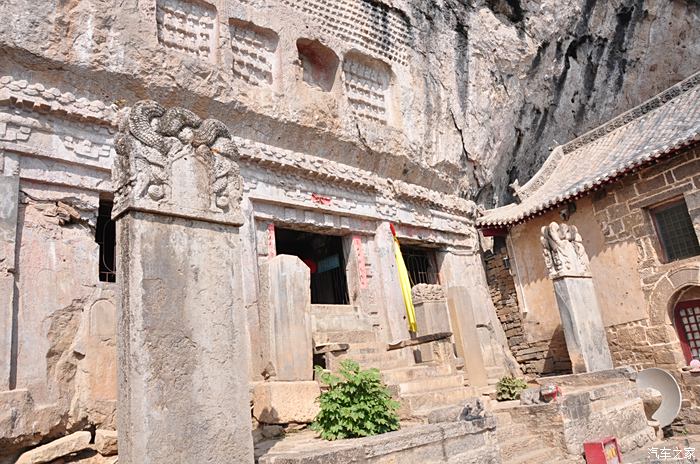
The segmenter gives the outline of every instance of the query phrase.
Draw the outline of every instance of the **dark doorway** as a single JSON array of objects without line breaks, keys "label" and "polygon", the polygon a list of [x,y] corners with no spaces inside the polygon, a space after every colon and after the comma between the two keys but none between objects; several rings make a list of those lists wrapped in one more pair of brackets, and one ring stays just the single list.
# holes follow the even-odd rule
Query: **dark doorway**
[{"label": "dark doorway", "polygon": [[341,236],[325,235],[275,227],[276,253],[297,256],[308,265],[311,271],[311,304],[349,304],[348,290],[345,272],[345,261]]},{"label": "dark doorway", "polygon": [[116,278],[115,265],[115,256],[116,230],[114,221],[111,218],[113,203],[108,200],[99,200],[99,206],[95,234],[95,240],[99,246],[99,280],[105,282],[115,282]]}]

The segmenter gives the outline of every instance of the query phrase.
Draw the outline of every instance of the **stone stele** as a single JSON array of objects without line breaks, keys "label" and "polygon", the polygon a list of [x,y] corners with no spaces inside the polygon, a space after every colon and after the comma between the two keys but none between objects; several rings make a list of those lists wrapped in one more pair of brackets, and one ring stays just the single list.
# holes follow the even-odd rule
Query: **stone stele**
[{"label": "stone stele", "polygon": [[548,226],[542,227],[541,234],[544,260],[550,277],[553,281],[556,299],[559,310],[568,351],[574,373],[592,372],[611,369],[613,365],[609,350],[604,326],[589,267],[589,260],[582,243],[582,239],[575,226],[561,225],[553,222]]},{"label": "stone stele", "polygon": [[191,463],[210,463],[253,462],[248,380],[248,346],[240,286],[240,247],[239,240],[241,181],[236,161],[237,152],[226,127],[219,121],[200,118],[190,111],[179,108],[166,109],[152,101],[141,101],[121,116],[113,178],[116,191],[114,216],[117,220],[119,303],[118,339],[119,377],[119,462],[129,464],[174,462]]}]

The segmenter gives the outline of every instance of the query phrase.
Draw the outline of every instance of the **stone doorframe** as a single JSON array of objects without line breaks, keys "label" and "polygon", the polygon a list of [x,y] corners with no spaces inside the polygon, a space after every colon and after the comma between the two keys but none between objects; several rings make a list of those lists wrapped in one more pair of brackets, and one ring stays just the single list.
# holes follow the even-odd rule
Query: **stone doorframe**
[{"label": "stone doorframe", "polygon": [[650,294],[647,307],[651,325],[673,324],[673,312],[678,299],[681,294],[681,290],[693,286],[700,286],[700,264],[690,264],[672,270],[666,273],[656,284]]}]

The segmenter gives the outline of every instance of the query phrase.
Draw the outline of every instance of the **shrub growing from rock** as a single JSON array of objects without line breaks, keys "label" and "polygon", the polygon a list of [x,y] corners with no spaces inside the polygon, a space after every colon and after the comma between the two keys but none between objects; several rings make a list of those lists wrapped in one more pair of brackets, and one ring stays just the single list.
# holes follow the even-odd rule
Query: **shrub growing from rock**
[{"label": "shrub growing from rock", "polygon": [[515,400],[520,398],[520,395],[523,390],[527,389],[527,384],[521,379],[507,376],[500,379],[496,385],[496,399],[499,401]]},{"label": "shrub growing from rock", "polygon": [[382,382],[379,370],[375,369],[362,370],[357,362],[350,360],[341,361],[341,366],[337,376],[316,366],[317,379],[328,387],[319,397],[320,411],[311,427],[320,433],[322,438],[328,440],[363,437],[380,434],[396,430],[400,428],[397,410],[400,404],[393,400],[389,391]]}]

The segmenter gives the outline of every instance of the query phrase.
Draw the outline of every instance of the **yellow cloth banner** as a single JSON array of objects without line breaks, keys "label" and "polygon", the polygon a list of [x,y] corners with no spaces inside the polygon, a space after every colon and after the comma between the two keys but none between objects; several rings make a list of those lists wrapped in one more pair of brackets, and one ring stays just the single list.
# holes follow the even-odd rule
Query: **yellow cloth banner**
[{"label": "yellow cloth banner", "polygon": [[412,332],[417,332],[417,327],[415,311],[412,299],[411,289],[411,285],[408,272],[402,255],[397,237],[394,234],[393,238],[394,242],[394,252],[399,274],[401,289],[406,311],[409,329]]}]

